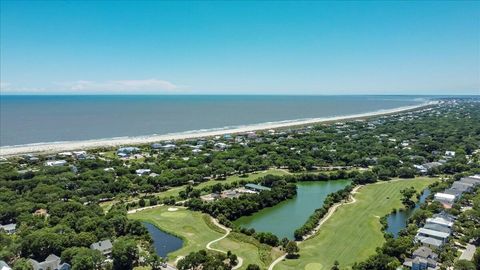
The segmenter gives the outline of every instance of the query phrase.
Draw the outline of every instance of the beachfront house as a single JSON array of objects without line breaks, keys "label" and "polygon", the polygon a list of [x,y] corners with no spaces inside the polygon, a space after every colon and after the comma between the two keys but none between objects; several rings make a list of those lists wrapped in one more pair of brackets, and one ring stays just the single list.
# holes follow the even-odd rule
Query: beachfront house
[{"label": "beachfront house", "polygon": [[141,150],[137,147],[122,147],[118,149],[117,150],[117,155],[121,157],[127,157],[132,154],[137,153]]},{"label": "beachfront house", "polygon": [[433,250],[425,246],[421,246],[413,252],[412,257],[413,258],[407,258],[403,264],[404,266],[413,270],[432,270],[437,269],[438,262],[437,264],[438,255],[432,251]]},{"label": "beachfront house", "polygon": [[111,241],[108,238],[107,240],[103,240],[92,244],[90,246],[91,249],[100,251],[103,255],[108,257],[111,254],[113,246]]},{"label": "beachfront house", "polygon": [[258,192],[265,191],[269,191],[272,189],[270,188],[256,184],[250,183],[245,185],[245,188],[251,190]]},{"label": "beachfront house", "polygon": [[53,254],[50,254],[44,261],[40,262],[37,261],[33,259],[29,259],[29,261],[32,266],[33,270],[70,270],[71,266],[67,263],[61,263],[61,258]]},{"label": "beachfront house", "polygon": [[0,231],[4,231],[8,234],[14,234],[16,231],[16,224],[14,223],[9,223],[11,224],[1,225],[0,226]]},{"label": "beachfront house", "polygon": [[67,163],[67,161],[65,160],[50,160],[45,162],[45,166],[55,167],[62,166],[66,165]]}]

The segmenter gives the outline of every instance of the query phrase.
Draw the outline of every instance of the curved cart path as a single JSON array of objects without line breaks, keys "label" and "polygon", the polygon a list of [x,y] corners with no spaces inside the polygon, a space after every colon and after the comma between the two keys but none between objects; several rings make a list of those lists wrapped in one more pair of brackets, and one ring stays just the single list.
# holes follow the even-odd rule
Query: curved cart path
[{"label": "curved cart path", "polygon": [[[211,250],[219,252],[226,254],[228,252],[218,249],[212,248],[211,245],[225,238],[230,234],[231,230],[231,229],[226,227],[219,223],[216,219],[212,217],[212,222],[217,226],[224,230],[226,233],[221,237],[217,239],[213,240],[208,243],[207,242],[206,248],[209,250]],[[243,260],[241,257],[237,256],[238,262],[236,266],[231,269],[239,269],[243,264]]]}]

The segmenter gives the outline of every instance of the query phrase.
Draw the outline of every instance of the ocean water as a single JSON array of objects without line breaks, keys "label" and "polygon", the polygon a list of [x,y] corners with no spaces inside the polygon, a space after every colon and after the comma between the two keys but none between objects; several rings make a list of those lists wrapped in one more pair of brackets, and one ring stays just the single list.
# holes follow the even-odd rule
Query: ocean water
[{"label": "ocean water", "polygon": [[5,146],[62,141],[97,139],[130,136],[139,136],[157,134],[163,134],[231,127],[269,122],[340,116],[377,111],[418,104],[425,101],[426,97],[406,96],[187,96],[183,95],[175,96],[29,96],[12,96],[2,95],[0,99],[0,146]]}]

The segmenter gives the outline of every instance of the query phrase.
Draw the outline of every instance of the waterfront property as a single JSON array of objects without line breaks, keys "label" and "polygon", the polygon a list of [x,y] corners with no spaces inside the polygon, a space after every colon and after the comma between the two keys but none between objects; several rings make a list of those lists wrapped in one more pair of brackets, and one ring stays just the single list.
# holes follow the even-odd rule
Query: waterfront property
[{"label": "waterfront property", "polygon": [[322,226],[315,236],[299,244],[300,249],[299,253],[301,260],[284,260],[276,266],[274,270],[292,269],[304,270],[317,269],[324,270],[332,268],[334,260],[338,260],[342,269],[350,267],[356,262],[363,261],[375,253],[375,249],[385,242],[380,218],[390,213],[392,209],[402,207],[400,190],[413,186],[418,193],[436,180],[432,178],[420,177],[409,180],[394,180],[387,182],[381,182],[364,186],[354,195],[355,202],[341,206],[335,212]]}]

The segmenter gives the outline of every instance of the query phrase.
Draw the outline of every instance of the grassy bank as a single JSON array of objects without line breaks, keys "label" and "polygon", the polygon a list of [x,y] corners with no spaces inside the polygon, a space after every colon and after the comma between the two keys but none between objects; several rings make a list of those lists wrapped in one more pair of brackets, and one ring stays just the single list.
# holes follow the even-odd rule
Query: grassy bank
[{"label": "grassy bank", "polygon": [[[212,223],[209,216],[205,214],[188,210],[184,208],[178,208],[178,210],[173,212],[169,211],[167,206],[163,206],[152,209],[146,210],[129,215],[130,218],[148,222],[153,224],[162,230],[178,236],[182,238],[184,242],[182,248],[168,255],[168,259],[171,263],[179,256],[184,256],[193,251],[197,251],[205,248],[208,242],[218,238],[225,234],[223,230]],[[252,237],[236,233],[232,233],[226,238],[213,244],[211,247],[227,251],[229,250],[243,258],[244,263],[241,269],[245,269],[248,264],[257,264],[263,267],[267,267],[273,259],[279,256],[281,252],[266,245],[260,243]]]},{"label": "grassy bank", "polygon": [[300,244],[300,259],[286,260],[275,266],[274,270],[294,269],[317,270],[326,270],[331,268],[335,260],[338,260],[342,269],[350,267],[354,262],[358,262],[364,260],[375,253],[375,249],[383,244],[384,240],[383,234],[381,230],[380,217],[387,215],[394,208],[400,208],[402,207],[400,190],[409,187],[413,187],[418,191],[420,191],[436,180],[427,178],[418,178],[411,180],[398,180],[373,184],[362,187],[354,196],[357,202],[339,207],[332,217],[324,223],[317,235]]}]

